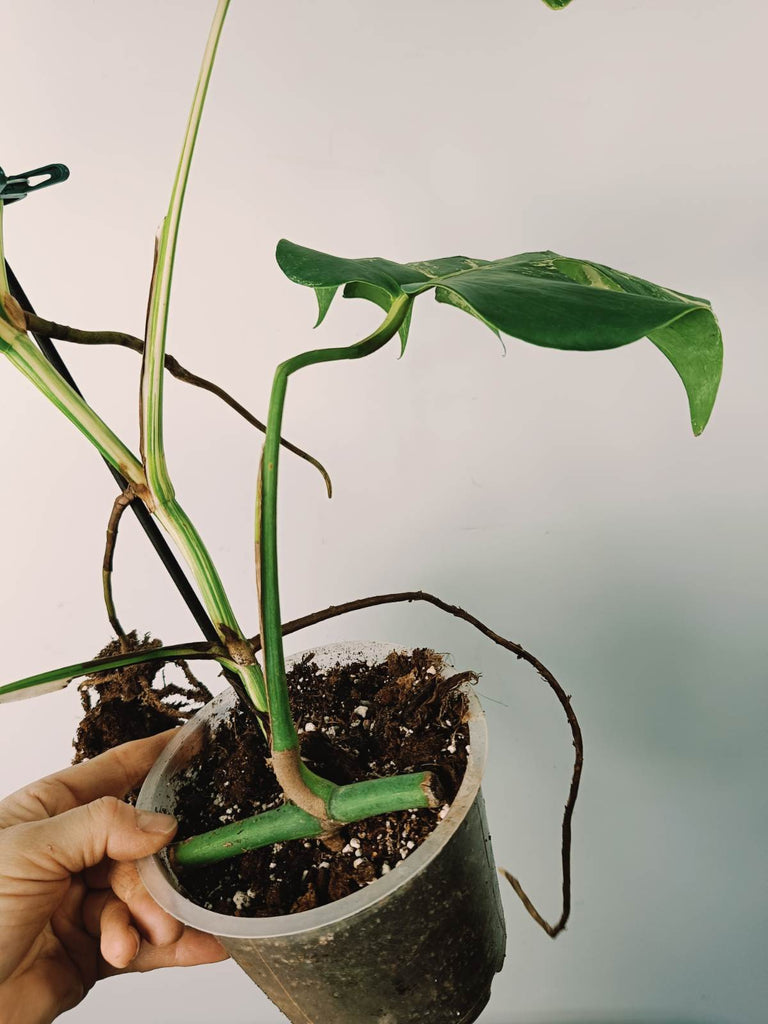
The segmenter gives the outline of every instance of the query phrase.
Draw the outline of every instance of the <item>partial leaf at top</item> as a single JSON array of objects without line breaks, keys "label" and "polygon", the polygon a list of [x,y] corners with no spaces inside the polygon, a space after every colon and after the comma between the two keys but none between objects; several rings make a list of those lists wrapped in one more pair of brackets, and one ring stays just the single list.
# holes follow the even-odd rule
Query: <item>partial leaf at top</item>
[{"label": "partial leaf at top", "polygon": [[568,6],[571,2],[571,0],[542,0],[546,5],[552,9],[557,10],[562,9]]},{"label": "partial leaf at top", "polygon": [[620,347],[647,336],[669,360],[682,378],[688,397],[694,433],[701,433],[710,415],[718,388],[722,364],[722,342],[716,319],[707,300],[674,291],[597,263],[560,256],[552,252],[536,252],[490,261],[459,256],[409,263],[398,263],[377,258],[343,259],[281,241],[276,252],[279,264],[290,279],[321,291],[344,287],[345,296],[367,298],[386,310],[399,294],[415,295],[434,290],[437,300],[475,316],[493,330],[538,345],[566,350],[591,351]]}]

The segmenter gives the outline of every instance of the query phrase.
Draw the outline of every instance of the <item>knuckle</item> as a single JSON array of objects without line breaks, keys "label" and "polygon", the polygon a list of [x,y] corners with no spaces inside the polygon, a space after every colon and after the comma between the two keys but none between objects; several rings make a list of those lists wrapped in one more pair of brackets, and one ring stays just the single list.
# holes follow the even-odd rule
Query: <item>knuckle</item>
[{"label": "knuckle", "polygon": [[70,790],[58,780],[54,778],[43,778],[28,785],[18,794],[20,803],[29,815],[36,818],[53,817],[57,814],[76,806],[77,802]]},{"label": "knuckle", "polygon": [[83,852],[86,862],[96,864],[105,856],[109,847],[110,835],[119,823],[120,807],[120,801],[113,797],[103,796],[83,806],[86,817],[81,830],[81,841],[83,845]]},{"label": "knuckle", "polygon": [[102,796],[88,805],[87,806],[95,821],[104,826],[108,827],[117,823],[121,815],[121,810],[125,805],[118,798],[111,796]]},{"label": "knuckle", "polygon": [[42,811],[46,817],[51,816],[51,811],[54,800],[54,795],[51,791],[53,787],[48,779],[41,779],[27,785],[18,795],[21,801],[31,810]]}]

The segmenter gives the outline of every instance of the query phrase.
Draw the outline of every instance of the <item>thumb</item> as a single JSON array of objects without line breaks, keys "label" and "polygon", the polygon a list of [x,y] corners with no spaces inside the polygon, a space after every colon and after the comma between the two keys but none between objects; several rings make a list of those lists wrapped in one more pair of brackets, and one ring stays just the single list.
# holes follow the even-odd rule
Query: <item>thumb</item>
[{"label": "thumb", "polygon": [[170,815],[140,810],[114,797],[107,796],[48,819],[22,824],[11,828],[6,834],[15,853],[25,861],[26,877],[47,880],[62,878],[96,865],[106,858],[118,861],[132,861],[158,851],[170,841],[177,828],[176,819]]}]

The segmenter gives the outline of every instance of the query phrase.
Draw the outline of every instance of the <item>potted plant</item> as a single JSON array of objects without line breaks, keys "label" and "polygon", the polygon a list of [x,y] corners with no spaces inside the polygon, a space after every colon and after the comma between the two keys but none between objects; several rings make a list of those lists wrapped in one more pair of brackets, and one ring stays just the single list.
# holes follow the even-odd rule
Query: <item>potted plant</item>
[{"label": "potted plant", "polygon": [[[570,825],[581,769],[581,737],[568,697],[542,663],[465,612],[421,591],[386,595],[337,607],[288,625],[281,621],[277,556],[277,495],[283,407],[292,374],[317,363],[367,357],[397,338],[405,351],[415,300],[427,293],[513,338],[557,349],[587,351],[615,348],[647,336],[675,367],[687,391],[694,434],[704,430],[716,396],[722,359],[720,333],[709,303],[592,262],[542,251],[489,261],[458,256],[406,263],[377,258],[341,258],[283,240],[277,247],[278,265],[291,280],[316,290],[320,325],[336,293],[374,303],[384,313],[380,327],[355,344],[308,350],[281,363],[275,373],[259,476],[256,535],[261,627],[258,639],[244,633],[204,542],[177,499],[166,463],[163,439],[163,373],[181,369],[165,352],[166,322],[181,209],[203,105],[228,0],[221,0],[214,18],[168,211],[158,238],[145,339],[76,331],[36,317],[12,295],[0,242],[0,347],[7,358],[89,439],[125,483],[110,520],[104,577],[106,604],[119,641],[115,653],[0,686],[0,700],[28,696],[66,685],[75,678],[183,658],[215,658],[233,683],[233,691],[180,731],[148,779],[141,799],[145,805],[184,812],[175,792],[211,755],[205,723],[220,720],[237,695],[240,713],[249,721],[248,742],[261,743],[261,760],[272,770],[280,803],[178,842],[166,858],[144,866],[144,877],[158,899],[191,923],[211,927],[293,1021],[321,1021],[431,1021],[476,1019],[487,999],[491,978],[503,959],[503,925],[479,787],[484,751],[482,719],[462,685],[430,651],[393,655],[379,648],[372,659],[376,686],[345,678],[344,699],[361,701],[348,710],[346,729],[371,733],[383,710],[379,694],[419,715],[428,703],[435,713],[428,727],[470,728],[462,734],[466,768],[448,802],[443,795],[449,756],[430,772],[431,755],[375,768],[373,777],[332,778],[316,769],[323,759],[308,741],[319,731],[330,749],[340,745],[329,694],[322,723],[297,718],[297,701],[290,696],[283,636],[309,623],[379,602],[425,600],[467,621],[536,668],[555,691],[571,723],[577,756],[563,828],[564,912],[553,926],[542,920],[516,880],[510,879],[529,911],[552,934],[558,934],[568,917]],[[161,647],[136,645],[121,628],[111,595],[111,554],[120,516],[127,506],[139,503],[160,523],[189,566],[215,635],[204,642]],[[179,890],[174,874],[181,873],[187,889],[196,870],[280,846],[281,861],[295,861],[294,850],[313,850],[313,867],[346,857],[363,880],[358,892],[308,908],[297,899],[293,913],[250,919],[246,914],[249,891],[235,890],[230,924],[220,924],[218,911],[195,910]],[[140,454],[131,451],[34,345],[27,333],[81,342],[125,344],[142,352]],[[423,812],[432,814],[432,830],[404,850],[397,870],[375,854],[356,857],[349,826]],[[292,662],[294,685],[300,689],[304,673],[336,690],[348,665],[333,651]],[[230,818],[224,791],[206,795],[212,813]],[[364,650],[351,659],[357,673],[371,659]],[[393,962],[392,970],[374,969],[377,958]]]}]

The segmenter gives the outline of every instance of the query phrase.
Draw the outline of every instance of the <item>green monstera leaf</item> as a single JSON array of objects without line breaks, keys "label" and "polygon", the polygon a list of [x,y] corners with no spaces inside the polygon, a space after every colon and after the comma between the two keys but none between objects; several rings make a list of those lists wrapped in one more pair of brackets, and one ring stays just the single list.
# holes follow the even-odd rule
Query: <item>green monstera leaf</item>
[{"label": "green monstera leaf", "polygon": [[[277,248],[277,263],[292,281],[315,288],[320,308],[320,324],[340,286],[345,296],[365,298],[388,310],[394,299],[405,294],[414,297],[433,290],[437,300],[471,314],[493,330],[533,344],[565,350],[590,351],[617,348],[647,336],[675,367],[687,391],[693,432],[700,435],[710,416],[719,386],[722,364],[722,339],[716,319],[707,300],[680,293],[596,263],[561,256],[552,252],[526,253],[490,262],[459,256],[419,262],[399,263],[378,258],[343,259],[281,240]],[[405,346],[410,320],[401,328],[401,342]]]},{"label": "green monstera leaf", "polygon": [[544,3],[550,8],[554,10],[559,10],[564,8],[568,6],[571,2],[571,0],[543,0]]}]

